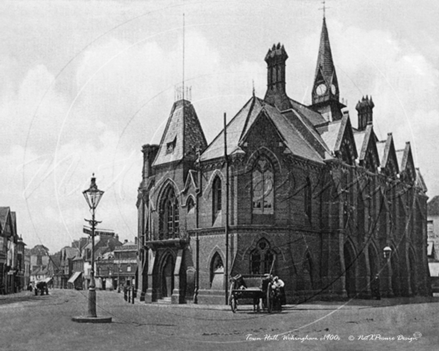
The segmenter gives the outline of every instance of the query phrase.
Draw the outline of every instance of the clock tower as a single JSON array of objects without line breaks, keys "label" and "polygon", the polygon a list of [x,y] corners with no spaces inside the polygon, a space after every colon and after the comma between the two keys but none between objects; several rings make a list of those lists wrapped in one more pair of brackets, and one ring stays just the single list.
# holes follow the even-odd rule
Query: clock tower
[{"label": "clock tower", "polygon": [[325,18],[324,16],[318,56],[312,93],[312,104],[310,107],[321,114],[327,121],[334,121],[342,118],[342,114],[341,109],[346,106],[339,102],[339,87],[335,68],[333,62],[329,38]]}]

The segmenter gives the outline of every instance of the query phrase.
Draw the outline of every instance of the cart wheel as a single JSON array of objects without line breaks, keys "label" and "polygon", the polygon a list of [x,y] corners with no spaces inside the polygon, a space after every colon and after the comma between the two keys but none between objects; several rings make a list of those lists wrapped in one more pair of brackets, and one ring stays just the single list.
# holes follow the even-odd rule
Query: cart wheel
[{"label": "cart wheel", "polygon": [[266,301],[268,313],[272,313],[273,307],[273,297],[272,290],[270,284],[269,284],[267,288],[267,292]]},{"label": "cart wheel", "polygon": [[235,297],[233,295],[230,300],[230,306],[233,313],[235,313],[237,309],[237,302]]},{"label": "cart wheel", "polygon": [[234,287],[234,282],[232,282],[229,289],[229,296],[228,301],[229,299],[229,304],[233,313],[235,313],[237,309],[237,302],[235,297],[232,291]]}]

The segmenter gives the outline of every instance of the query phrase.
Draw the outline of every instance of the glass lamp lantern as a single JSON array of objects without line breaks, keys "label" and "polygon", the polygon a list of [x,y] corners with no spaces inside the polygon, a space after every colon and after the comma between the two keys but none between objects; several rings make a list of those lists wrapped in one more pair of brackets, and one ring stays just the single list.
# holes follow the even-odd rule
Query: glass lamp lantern
[{"label": "glass lamp lantern", "polygon": [[89,189],[83,191],[83,195],[85,198],[91,210],[95,210],[99,203],[104,193],[104,191],[98,189],[98,188],[96,184],[96,179],[93,173],[91,180],[91,183]]}]

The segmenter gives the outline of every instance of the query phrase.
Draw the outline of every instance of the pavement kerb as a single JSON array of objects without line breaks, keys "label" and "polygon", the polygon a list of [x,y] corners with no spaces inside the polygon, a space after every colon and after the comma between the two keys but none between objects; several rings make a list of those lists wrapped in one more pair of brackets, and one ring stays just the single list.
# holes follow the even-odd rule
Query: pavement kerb
[{"label": "pavement kerb", "polygon": [[[308,309],[306,310],[333,310],[342,306],[342,308],[356,309],[388,307],[404,304],[438,302],[438,297],[415,297],[409,298],[384,298],[380,300],[371,300],[356,299],[348,301],[329,302],[319,301],[302,304],[288,304],[283,306],[283,310],[291,311]],[[150,303],[146,303],[135,298],[135,303],[132,305],[143,306],[150,306],[168,308],[183,308],[230,311],[230,305],[225,305],[191,304],[172,304]],[[252,305],[245,305],[247,309],[252,309]]]}]

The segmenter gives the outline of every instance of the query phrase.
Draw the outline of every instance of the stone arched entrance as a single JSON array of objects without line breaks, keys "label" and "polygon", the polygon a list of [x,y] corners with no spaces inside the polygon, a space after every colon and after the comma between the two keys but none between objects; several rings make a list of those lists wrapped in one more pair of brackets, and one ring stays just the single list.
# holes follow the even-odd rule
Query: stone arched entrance
[{"label": "stone arched entrance", "polygon": [[174,278],[173,274],[174,270],[174,260],[172,255],[169,253],[164,257],[160,272],[160,293],[159,295],[163,298],[171,298],[174,287]]},{"label": "stone arched entrance", "polygon": [[344,245],[344,254],[345,276],[345,289],[349,298],[355,297],[356,293],[356,282],[355,265],[356,267],[355,258],[356,258],[355,253],[352,247],[348,241]]}]

